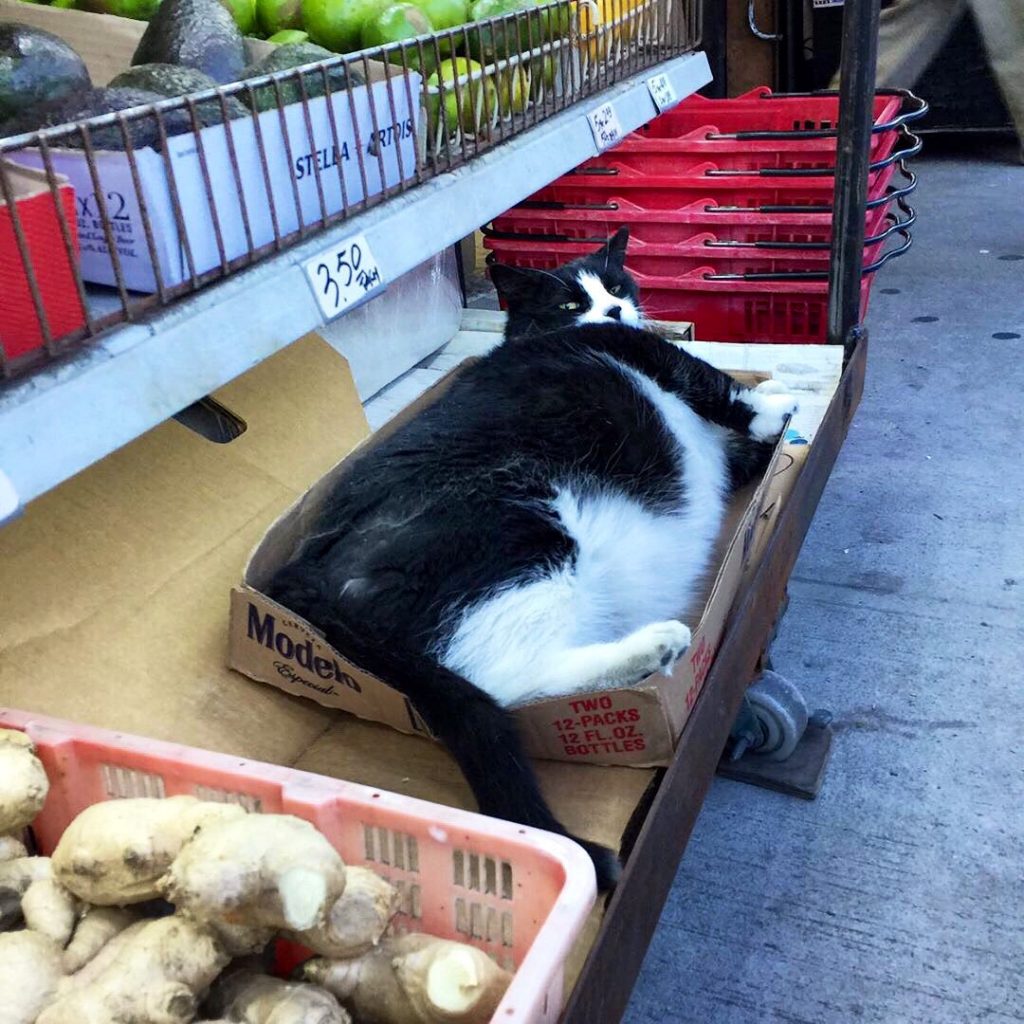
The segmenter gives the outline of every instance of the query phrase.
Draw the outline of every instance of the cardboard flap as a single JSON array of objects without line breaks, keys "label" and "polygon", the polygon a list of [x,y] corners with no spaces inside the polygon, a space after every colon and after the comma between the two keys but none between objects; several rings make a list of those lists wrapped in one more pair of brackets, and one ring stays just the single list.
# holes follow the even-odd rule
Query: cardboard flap
[{"label": "cardboard flap", "polygon": [[[50,193],[49,180],[47,174],[43,171],[27,167],[5,160],[0,160],[2,167],[2,172],[12,189],[16,201],[25,198],[29,198],[37,195]],[[69,179],[59,174],[54,174],[55,180],[60,188],[66,187]],[[6,197],[0,193],[0,209],[6,205]]]},{"label": "cardboard flap", "polygon": [[109,15],[73,10],[57,9],[20,0],[0,0],[0,21],[11,21],[49,31],[68,41],[83,60],[95,85],[104,85],[128,66],[140,39],[146,28],[146,22]]},{"label": "cardboard flap", "polygon": [[309,702],[293,702],[247,681],[226,668],[227,594],[240,577],[246,554],[278,512],[368,432],[345,361],[322,340],[309,335],[218,392],[217,399],[247,423],[246,432],[229,444],[217,444],[170,420],[31,504],[23,517],[0,532],[0,557],[5,585],[0,591],[0,700],[12,706],[289,764],[322,729],[324,712]]}]

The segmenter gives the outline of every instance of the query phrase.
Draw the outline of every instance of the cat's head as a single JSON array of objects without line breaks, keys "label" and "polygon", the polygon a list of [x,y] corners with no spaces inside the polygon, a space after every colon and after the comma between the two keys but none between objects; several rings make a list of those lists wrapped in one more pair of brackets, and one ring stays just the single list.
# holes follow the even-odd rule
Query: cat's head
[{"label": "cat's head", "polygon": [[623,267],[628,240],[628,228],[623,227],[597,251],[551,271],[512,267],[496,263],[490,269],[491,279],[509,311],[505,335],[507,339],[552,331],[585,324],[618,322],[638,327],[642,319],[636,282]]}]

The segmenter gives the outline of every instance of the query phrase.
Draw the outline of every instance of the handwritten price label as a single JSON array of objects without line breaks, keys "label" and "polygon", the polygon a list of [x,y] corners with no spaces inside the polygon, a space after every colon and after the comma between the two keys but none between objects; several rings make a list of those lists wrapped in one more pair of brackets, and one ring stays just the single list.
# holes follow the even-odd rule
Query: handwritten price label
[{"label": "handwritten price label", "polygon": [[680,100],[667,74],[661,73],[647,80],[648,91],[657,109],[660,113],[675,105]]},{"label": "handwritten price label", "polygon": [[357,235],[331,247],[305,263],[304,270],[325,320],[332,320],[382,291],[387,285],[364,235]]},{"label": "handwritten price label", "polygon": [[587,115],[596,144],[601,151],[617,144],[623,138],[623,131],[616,111],[612,103],[606,103]]}]

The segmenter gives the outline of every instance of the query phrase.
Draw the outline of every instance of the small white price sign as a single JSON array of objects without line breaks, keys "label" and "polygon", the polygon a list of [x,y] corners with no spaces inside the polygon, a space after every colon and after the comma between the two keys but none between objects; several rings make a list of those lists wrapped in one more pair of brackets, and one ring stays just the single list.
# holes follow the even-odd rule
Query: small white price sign
[{"label": "small white price sign", "polygon": [[617,144],[623,138],[623,131],[613,104],[609,102],[604,104],[587,115],[595,141],[600,151]]},{"label": "small white price sign", "polygon": [[360,234],[349,238],[325,250],[304,264],[305,273],[324,317],[330,321],[384,290],[386,283],[364,235]]},{"label": "small white price sign", "polygon": [[677,103],[679,99],[675,89],[666,73],[662,73],[648,79],[647,84],[650,95],[659,113],[663,112]]}]

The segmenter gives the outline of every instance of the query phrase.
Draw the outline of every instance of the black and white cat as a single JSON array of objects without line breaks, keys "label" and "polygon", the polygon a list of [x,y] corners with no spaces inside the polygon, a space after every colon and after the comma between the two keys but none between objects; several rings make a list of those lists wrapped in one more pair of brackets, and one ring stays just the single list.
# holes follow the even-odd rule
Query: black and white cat
[{"label": "black and white cat", "polygon": [[[460,374],[443,397],[357,462],[325,504],[317,527],[276,575],[267,593],[320,628],[339,651],[405,693],[460,765],[484,813],[564,833],[542,797],[507,708],[535,699],[633,684],[660,669],[668,672],[690,642],[690,630],[675,618],[687,607],[708,564],[730,491],[760,473],[796,401],[777,387],[743,388],[725,374],[643,328],[635,284],[622,267],[628,234],[623,230],[597,253],[552,272],[494,266],[492,276],[510,311],[504,343]],[[587,843],[603,889],[615,883],[619,862],[609,849]]]}]

